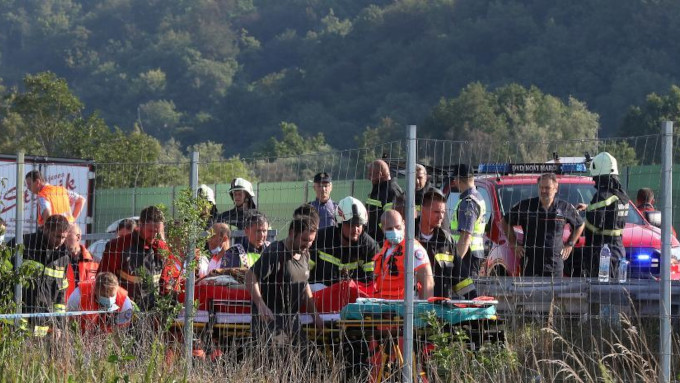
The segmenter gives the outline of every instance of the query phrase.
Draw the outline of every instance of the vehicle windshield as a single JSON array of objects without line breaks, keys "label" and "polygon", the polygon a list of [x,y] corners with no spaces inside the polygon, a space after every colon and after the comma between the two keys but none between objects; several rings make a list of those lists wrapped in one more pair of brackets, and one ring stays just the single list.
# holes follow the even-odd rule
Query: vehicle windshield
[{"label": "vehicle windshield", "polygon": [[[538,189],[536,184],[526,184],[522,185],[510,185],[500,186],[497,190],[500,210],[503,215],[513,206],[521,200],[536,197],[538,196]],[[575,206],[581,203],[588,204],[591,200],[596,190],[592,185],[586,184],[560,184],[559,186],[557,198],[568,201]],[[643,218],[633,206],[629,203],[629,212],[627,222],[640,225],[645,223]]]}]

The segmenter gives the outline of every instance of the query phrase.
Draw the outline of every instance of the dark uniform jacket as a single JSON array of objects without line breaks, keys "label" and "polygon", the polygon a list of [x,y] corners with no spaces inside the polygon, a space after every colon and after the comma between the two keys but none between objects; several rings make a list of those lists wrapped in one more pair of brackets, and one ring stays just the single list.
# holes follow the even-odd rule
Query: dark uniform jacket
[{"label": "dark uniform jacket", "polygon": [[[66,270],[70,262],[70,257],[65,245],[55,248],[49,245],[47,236],[40,231],[35,233],[24,235],[23,265],[30,265],[36,269],[37,273],[31,283],[22,289],[23,303],[23,313],[65,312],[65,296],[68,286],[68,281],[66,277]],[[31,323],[36,327],[32,330],[37,334],[40,329],[47,325],[47,319],[32,319]],[[8,247],[15,248],[17,243],[13,240],[8,243]]]},{"label": "dark uniform jacket", "polygon": [[585,245],[583,250],[584,260],[587,264],[586,268],[590,276],[596,276],[598,272],[599,260],[599,253],[604,243],[608,244],[611,251],[613,267],[609,270],[616,270],[618,260],[623,258],[626,254],[622,239],[622,232],[626,225],[629,209],[629,199],[625,193],[620,190],[600,188],[593,197],[585,212],[586,226],[584,231],[585,237]]},{"label": "dark uniform jacket", "polygon": [[366,202],[366,206],[368,213],[368,234],[379,243],[383,243],[384,235],[379,226],[380,218],[383,212],[391,209],[396,197],[404,194],[402,190],[395,180],[391,178],[391,180],[381,182],[377,184],[374,184],[371,192]]},{"label": "dark uniform jacket", "polygon": [[230,225],[236,226],[240,230],[244,230],[244,219],[246,211],[241,207],[235,207],[231,209],[226,211],[225,211],[217,216],[214,220],[215,223],[224,223]]},{"label": "dark uniform jacket", "polygon": [[[106,246],[100,264],[99,272],[112,272],[119,278],[120,286],[126,289],[130,298],[138,305],[141,310],[151,309],[155,303],[154,290],[159,291],[164,290],[164,286],[159,286],[163,269],[170,253],[167,244],[160,240],[155,240],[149,245],[135,230],[133,233],[111,240]],[[144,279],[145,275],[153,280],[153,285],[148,284],[148,280]]]},{"label": "dark uniform jacket", "polygon": [[462,267],[462,258],[456,254],[456,247],[450,234],[441,227],[435,228],[430,239],[428,240],[422,237],[419,231],[420,224],[416,220],[416,236],[418,240],[427,251],[428,255],[433,271],[435,284],[434,289],[434,296],[440,297],[459,298],[460,296],[473,297],[469,293],[475,290],[474,284],[467,274],[469,272]]},{"label": "dark uniform jacket", "polygon": [[380,250],[378,244],[364,232],[360,236],[358,242],[349,246],[342,246],[342,233],[340,227],[328,227],[318,231],[315,242],[310,252],[311,256],[310,263],[311,274],[310,283],[321,283],[329,285],[339,282],[344,276],[361,282],[372,281],[374,268],[373,258]]}]

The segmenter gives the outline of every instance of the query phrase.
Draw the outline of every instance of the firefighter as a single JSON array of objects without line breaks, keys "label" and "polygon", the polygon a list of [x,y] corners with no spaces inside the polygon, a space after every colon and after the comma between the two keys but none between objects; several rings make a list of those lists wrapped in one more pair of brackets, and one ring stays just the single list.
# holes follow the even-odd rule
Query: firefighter
[{"label": "firefighter", "polygon": [[319,283],[329,286],[345,279],[351,279],[361,282],[371,281],[374,269],[373,258],[379,251],[378,245],[364,230],[368,219],[368,215],[365,207],[358,199],[348,196],[339,201],[335,218],[338,226],[333,226],[322,229],[317,233],[316,240],[311,252],[310,268],[311,270],[310,283]]},{"label": "firefighter", "polygon": [[83,281],[74,291],[68,301],[67,305],[68,311],[107,311],[111,313],[90,314],[82,315],[78,318],[82,332],[97,331],[112,332],[115,327],[127,327],[132,321],[133,304],[125,290],[119,286],[118,280],[114,274],[106,272],[97,275],[94,281]]},{"label": "firefighter", "polygon": [[482,260],[485,256],[484,247],[484,235],[486,223],[485,215],[486,211],[486,205],[484,199],[475,187],[473,170],[467,164],[459,164],[453,168],[453,186],[457,188],[460,195],[454,211],[450,226],[453,239],[456,244],[456,252],[461,257],[466,274],[474,278],[478,276]]},{"label": "firefighter", "polygon": [[161,278],[165,266],[171,261],[176,264],[180,264],[170,252],[168,245],[160,238],[164,222],[163,213],[156,206],[149,206],[141,211],[139,219],[140,223],[137,230],[125,236],[113,239],[107,244],[103,254],[98,273],[111,272],[119,278],[120,284],[129,294],[132,300],[137,303],[140,309],[144,311],[152,308],[155,304],[155,297],[154,292],[165,291],[168,281]]},{"label": "firefighter", "polygon": [[[60,313],[65,312],[65,296],[68,286],[68,280],[66,276],[66,270],[70,263],[70,258],[64,244],[68,234],[69,223],[66,217],[57,214],[49,217],[45,220],[43,230],[33,233],[24,235],[23,265],[30,267],[36,271],[35,278],[31,283],[23,287],[23,309],[25,313],[34,313],[53,312]],[[46,320],[38,318],[31,321],[33,334],[37,336],[45,336],[50,328]],[[16,248],[16,243],[13,239],[7,246],[11,248]]]},{"label": "firefighter", "polygon": [[578,206],[579,210],[585,210],[585,245],[584,252],[585,272],[594,277],[598,275],[599,253],[604,244],[608,244],[611,251],[611,262],[610,273],[615,273],[618,269],[618,262],[626,256],[622,238],[629,210],[629,199],[620,182],[617,161],[612,155],[606,152],[601,152],[593,158],[590,165],[590,174],[595,182],[596,192],[588,205],[582,204]]},{"label": "firefighter", "polygon": [[367,167],[367,178],[371,181],[373,186],[366,203],[368,211],[368,222],[367,231],[369,235],[379,243],[383,241],[383,233],[379,226],[379,221],[383,212],[391,209],[396,198],[404,193],[395,180],[391,178],[389,167],[385,161],[379,159],[370,163]]},{"label": "firefighter", "polygon": [[417,222],[416,229],[417,238],[427,251],[434,274],[434,296],[451,298],[456,299],[460,298],[471,299],[477,296],[474,283],[468,275],[468,269],[464,268],[460,257],[456,251],[456,246],[450,234],[441,227],[446,211],[446,196],[435,187],[424,194],[422,204],[421,216]]},{"label": "firefighter", "polygon": [[240,230],[244,229],[244,221],[245,215],[248,210],[256,209],[255,194],[251,183],[243,178],[236,178],[232,180],[229,193],[235,205],[235,207],[220,214],[215,218],[215,222],[222,222],[234,226]]}]

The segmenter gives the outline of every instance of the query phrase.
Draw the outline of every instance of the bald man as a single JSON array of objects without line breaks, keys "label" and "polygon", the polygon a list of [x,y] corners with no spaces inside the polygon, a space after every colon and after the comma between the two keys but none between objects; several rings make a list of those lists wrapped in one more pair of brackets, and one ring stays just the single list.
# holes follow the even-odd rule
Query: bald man
[{"label": "bald man", "polygon": [[368,224],[367,233],[379,243],[383,242],[384,236],[379,227],[379,220],[384,211],[391,210],[395,199],[399,196],[403,196],[404,193],[397,183],[391,177],[389,167],[385,161],[378,159],[367,165],[367,178],[372,182],[373,186],[371,193],[366,201],[366,205],[368,212]]},{"label": "bald man", "polygon": [[[400,213],[395,210],[390,210],[383,213],[381,220],[381,227],[385,235],[385,242],[381,251],[374,258],[375,267],[374,271],[375,297],[389,299],[404,299],[405,293],[405,258],[406,254],[405,241],[405,223]],[[414,281],[418,287],[418,299],[427,299],[433,296],[434,286],[434,280],[431,266],[426,249],[415,239],[413,257]]]}]

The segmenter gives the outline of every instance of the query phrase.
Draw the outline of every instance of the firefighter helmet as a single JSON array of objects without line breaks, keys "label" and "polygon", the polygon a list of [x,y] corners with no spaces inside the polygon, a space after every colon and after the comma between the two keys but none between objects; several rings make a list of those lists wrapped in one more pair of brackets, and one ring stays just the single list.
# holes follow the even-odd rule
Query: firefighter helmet
[{"label": "firefighter helmet", "polygon": [[355,198],[350,196],[348,196],[339,201],[336,211],[336,222],[341,223],[351,221],[352,224],[366,225],[368,222],[368,214],[366,209],[362,202]]},{"label": "firefighter helmet", "polygon": [[209,202],[214,205],[216,205],[215,195],[213,190],[208,186],[204,184],[201,184],[198,189],[198,196],[203,198]]},{"label": "firefighter helmet", "polygon": [[590,175],[594,177],[596,176],[611,175],[619,175],[617,161],[612,155],[606,152],[602,152],[593,157],[590,166]]},{"label": "firefighter helmet", "polygon": [[231,185],[229,191],[230,196],[231,196],[233,200],[233,192],[240,190],[246,191],[244,192],[249,195],[252,200],[255,196],[252,185],[250,182],[242,178],[236,178],[232,180]]}]

